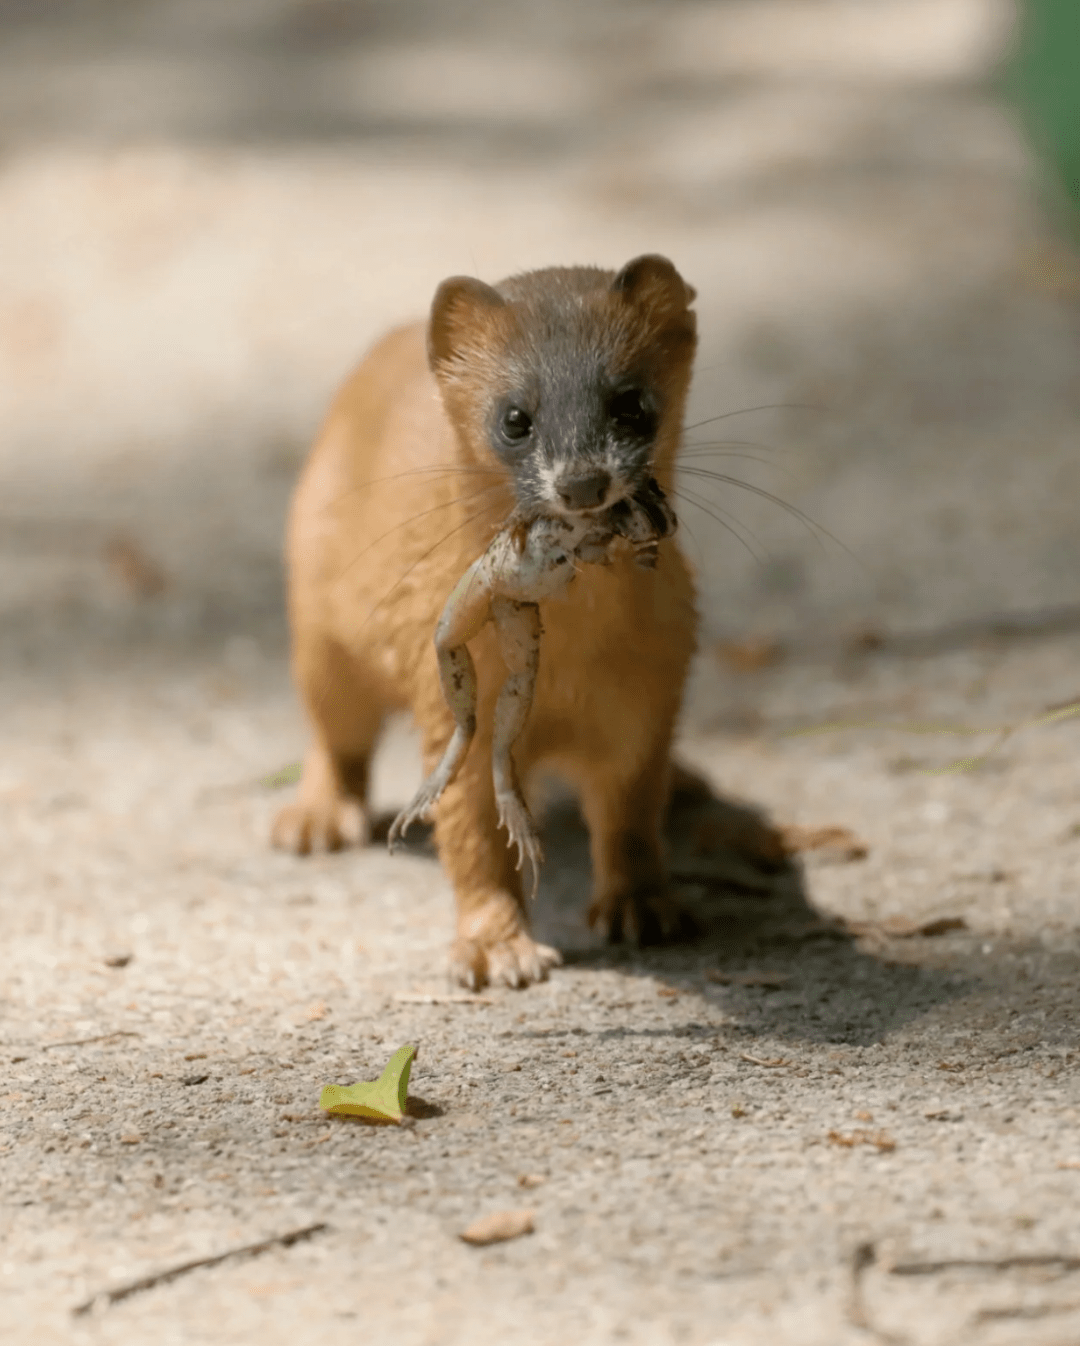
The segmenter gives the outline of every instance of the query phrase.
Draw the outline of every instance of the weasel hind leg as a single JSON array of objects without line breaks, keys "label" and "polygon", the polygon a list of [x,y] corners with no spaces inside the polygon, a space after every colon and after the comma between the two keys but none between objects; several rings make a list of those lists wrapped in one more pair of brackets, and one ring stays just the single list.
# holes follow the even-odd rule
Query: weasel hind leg
[{"label": "weasel hind leg", "polygon": [[371,691],[356,664],[335,642],[323,636],[297,639],[294,657],[294,674],[313,726],[313,739],[306,754],[297,799],[277,812],[270,835],[274,846],[300,854],[364,843],[369,833],[365,805],[371,755],[386,709]]},{"label": "weasel hind leg", "polygon": [[643,946],[691,937],[696,931],[692,920],[675,902],[667,877],[660,829],[669,792],[667,742],[658,742],[650,759],[634,770],[605,770],[602,757],[582,766],[579,776],[582,807],[590,829],[594,890],[588,914],[589,925],[604,932],[611,943],[628,939]]}]

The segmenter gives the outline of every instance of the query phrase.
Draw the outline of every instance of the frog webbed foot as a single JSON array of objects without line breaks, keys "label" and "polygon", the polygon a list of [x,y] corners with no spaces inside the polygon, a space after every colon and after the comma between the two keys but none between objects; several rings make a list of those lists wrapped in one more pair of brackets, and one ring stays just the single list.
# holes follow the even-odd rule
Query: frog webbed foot
[{"label": "frog webbed foot", "polygon": [[445,787],[446,782],[438,779],[440,773],[436,772],[425,781],[411,801],[395,818],[389,830],[387,841],[389,851],[393,853],[399,843],[403,841],[410,826],[415,822],[419,822],[437,802]]},{"label": "frog webbed foot", "polygon": [[535,896],[543,856],[541,844],[528,808],[520,794],[511,790],[496,792],[496,804],[499,823],[508,833],[510,847],[517,850],[517,869],[522,870],[527,859],[530,867],[529,884],[530,896]]},{"label": "frog webbed foot", "polygon": [[397,844],[403,840],[412,823],[420,821],[433,808],[456,775],[468,745],[467,737],[459,732],[455,737],[439,765],[425,780],[407,806],[394,819],[387,838],[389,852],[393,853]]}]

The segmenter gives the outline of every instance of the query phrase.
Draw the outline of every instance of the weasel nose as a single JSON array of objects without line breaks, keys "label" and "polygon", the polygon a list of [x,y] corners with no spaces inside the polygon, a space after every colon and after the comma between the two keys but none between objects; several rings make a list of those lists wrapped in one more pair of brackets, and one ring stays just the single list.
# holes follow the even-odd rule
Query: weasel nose
[{"label": "weasel nose", "polygon": [[610,474],[602,469],[585,474],[560,478],[558,485],[558,493],[564,505],[571,509],[580,510],[598,507],[603,503],[611,484]]}]

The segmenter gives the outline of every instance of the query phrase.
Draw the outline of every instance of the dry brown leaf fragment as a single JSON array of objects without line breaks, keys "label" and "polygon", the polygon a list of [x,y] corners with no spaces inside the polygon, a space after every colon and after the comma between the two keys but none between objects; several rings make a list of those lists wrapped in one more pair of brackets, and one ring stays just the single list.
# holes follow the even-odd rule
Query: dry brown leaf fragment
[{"label": "dry brown leaf fragment", "polygon": [[851,633],[846,642],[847,651],[851,654],[863,654],[884,648],[888,638],[880,629],[873,627],[865,627]]},{"label": "dry brown leaf fragment", "polygon": [[657,988],[657,994],[664,998],[676,998],[679,994],[679,989],[668,986],[661,986]]},{"label": "dry brown leaf fragment", "polygon": [[532,1189],[543,1185],[547,1180],[544,1175],[527,1173],[519,1176],[517,1181],[519,1186],[525,1189]]},{"label": "dry brown leaf fragment", "polygon": [[512,1209],[492,1213],[473,1222],[458,1235],[461,1240],[475,1246],[483,1246],[514,1239],[533,1232],[534,1228],[535,1212],[531,1209]]},{"label": "dry brown leaf fragment", "polygon": [[773,1068],[782,1067],[791,1064],[790,1059],[781,1057],[771,1058],[762,1058],[746,1053],[740,1053],[740,1059],[749,1063],[764,1067]]},{"label": "dry brown leaf fragment", "polygon": [[813,852],[822,858],[842,863],[865,859],[869,853],[869,847],[846,827],[836,825],[816,827],[790,825],[780,828],[781,841],[787,854],[793,855]]},{"label": "dry brown leaf fragment", "polygon": [[962,1072],[965,1068],[963,1063],[944,1061],[940,1061],[937,1065],[938,1071],[953,1072]]},{"label": "dry brown leaf fragment", "polygon": [[156,597],[168,586],[164,572],[136,540],[125,534],[118,534],[110,538],[104,549],[105,560],[127,590],[135,597],[144,598]]},{"label": "dry brown leaf fragment", "polygon": [[925,937],[936,937],[952,931],[966,929],[967,923],[963,917],[944,917],[921,923],[916,933]]},{"label": "dry brown leaf fragment", "polygon": [[124,1145],[135,1145],[141,1143],[142,1137],[138,1132],[129,1132],[120,1135],[120,1143]]},{"label": "dry brown leaf fragment", "polygon": [[779,663],[784,657],[783,646],[776,640],[761,636],[750,636],[742,639],[717,643],[714,649],[715,657],[735,673],[752,673]]},{"label": "dry brown leaf fragment", "polygon": [[706,980],[720,984],[730,984],[747,987],[778,988],[791,982],[791,974],[782,971],[754,970],[730,973],[715,969],[708,969],[705,973]]},{"label": "dry brown leaf fragment", "polygon": [[903,939],[918,937],[935,937],[954,931],[968,928],[964,917],[943,917],[921,922],[903,917],[888,917],[878,921],[850,921],[845,924],[848,932],[856,936]]},{"label": "dry brown leaf fragment", "polygon": [[790,922],[773,928],[770,933],[773,942],[784,943],[802,943],[820,939],[845,940],[853,933],[850,926],[837,919],[814,918],[810,920]]},{"label": "dry brown leaf fragment", "polygon": [[884,1131],[873,1132],[862,1129],[858,1129],[850,1133],[844,1133],[834,1130],[829,1131],[827,1137],[829,1143],[846,1148],[854,1148],[858,1146],[871,1146],[881,1152],[892,1152],[896,1147],[896,1141]]}]

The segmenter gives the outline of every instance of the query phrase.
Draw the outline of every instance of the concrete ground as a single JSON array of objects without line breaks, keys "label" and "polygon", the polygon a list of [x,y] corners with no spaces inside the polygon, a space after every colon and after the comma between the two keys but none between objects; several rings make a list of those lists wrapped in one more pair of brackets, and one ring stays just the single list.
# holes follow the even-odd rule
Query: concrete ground
[{"label": "concrete ground", "polygon": [[[313,1343],[340,1337],[423,1346],[493,1343],[1062,1346],[1080,1339],[1080,1150],[1077,1019],[1080,837],[1076,718],[1030,722],[1078,697],[1078,266],[1038,204],[1033,165],[988,82],[1004,40],[1004,7],[978,0],[561,6],[444,7],[260,0],[229,6],[131,2],[64,19],[28,6],[0,6],[0,426],[0,1103],[0,1337],[33,1343]],[[672,874],[705,928],[698,943],[645,954],[597,946],[584,927],[585,839],[571,804],[552,796],[536,925],[567,959],[545,985],[461,999],[442,980],[452,899],[424,845],[392,859],[378,847],[301,860],[267,849],[268,820],[289,790],[265,779],[300,756],[305,730],[289,686],[278,555],[288,486],[332,385],[376,330],[423,307],[441,276],[583,259],[611,263],[657,248],[671,254],[700,291],[703,340],[691,422],[765,403],[790,404],[722,436],[691,429],[688,443],[781,462],[714,461],[794,503],[837,537],[823,548],[766,503],[685,473],[682,523],[701,581],[703,637],[680,742],[724,802],[672,813]],[[374,1077],[401,1043],[418,1042],[409,1124],[377,1129],[319,1113],[320,1086]],[[419,771],[408,725],[393,726],[376,773],[380,809],[405,800]],[[844,827],[859,842],[770,856],[761,816],[783,826]],[[456,1237],[477,1216],[532,1208],[535,1233],[483,1249]],[[282,1236],[286,1241],[155,1282],[156,1274]],[[749,558],[719,527],[718,510],[751,529]],[[972,771],[939,770],[990,748]]]},{"label": "concrete ground", "polygon": [[[879,1259],[863,1276],[864,1311],[882,1341],[1061,1343],[1080,1331],[1076,1263],[896,1274],[905,1263],[1078,1255],[1077,899],[1080,851],[1076,721],[1027,730],[975,774],[927,774],[970,744],[887,731],[787,737],[800,722],[873,717],[993,724],[1076,694],[1077,637],[1020,646],[991,643],[914,661],[883,654],[704,679],[687,754],[725,793],[753,801],[786,823],[847,826],[870,850],[864,860],[807,863],[779,873],[677,827],[676,872],[715,880],[685,891],[711,923],[699,944],[645,955],[593,947],[580,921],[587,876],[580,825],[556,807],[537,924],[568,956],[547,985],[455,1003],[440,975],[452,904],[434,859],[375,849],[301,861],[267,850],[264,833],[280,795],[257,779],[295,756],[302,736],[278,648],[236,643],[225,653],[92,651],[77,668],[48,660],[8,676],[4,736],[4,1201],[0,1333],[32,1342],[314,1342],[341,1332],[401,1343],[548,1342],[836,1343],[869,1340],[852,1301],[852,1256],[869,1242]],[[403,1131],[328,1120],[316,1108],[321,1084],[374,1077],[399,1044],[420,1044],[411,1084],[420,1116]],[[194,1273],[78,1319],[70,1309],[127,1280],[320,1221],[329,1227],[309,1242]],[[455,1238],[477,1216],[524,1205],[537,1212],[534,1236],[483,1251]],[[380,802],[401,801],[416,772],[408,735],[394,736],[379,771]],[[722,727],[733,703],[760,717],[752,731]],[[932,936],[909,930],[942,918],[964,924]],[[821,916],[856,922],[854,937]]]}]

